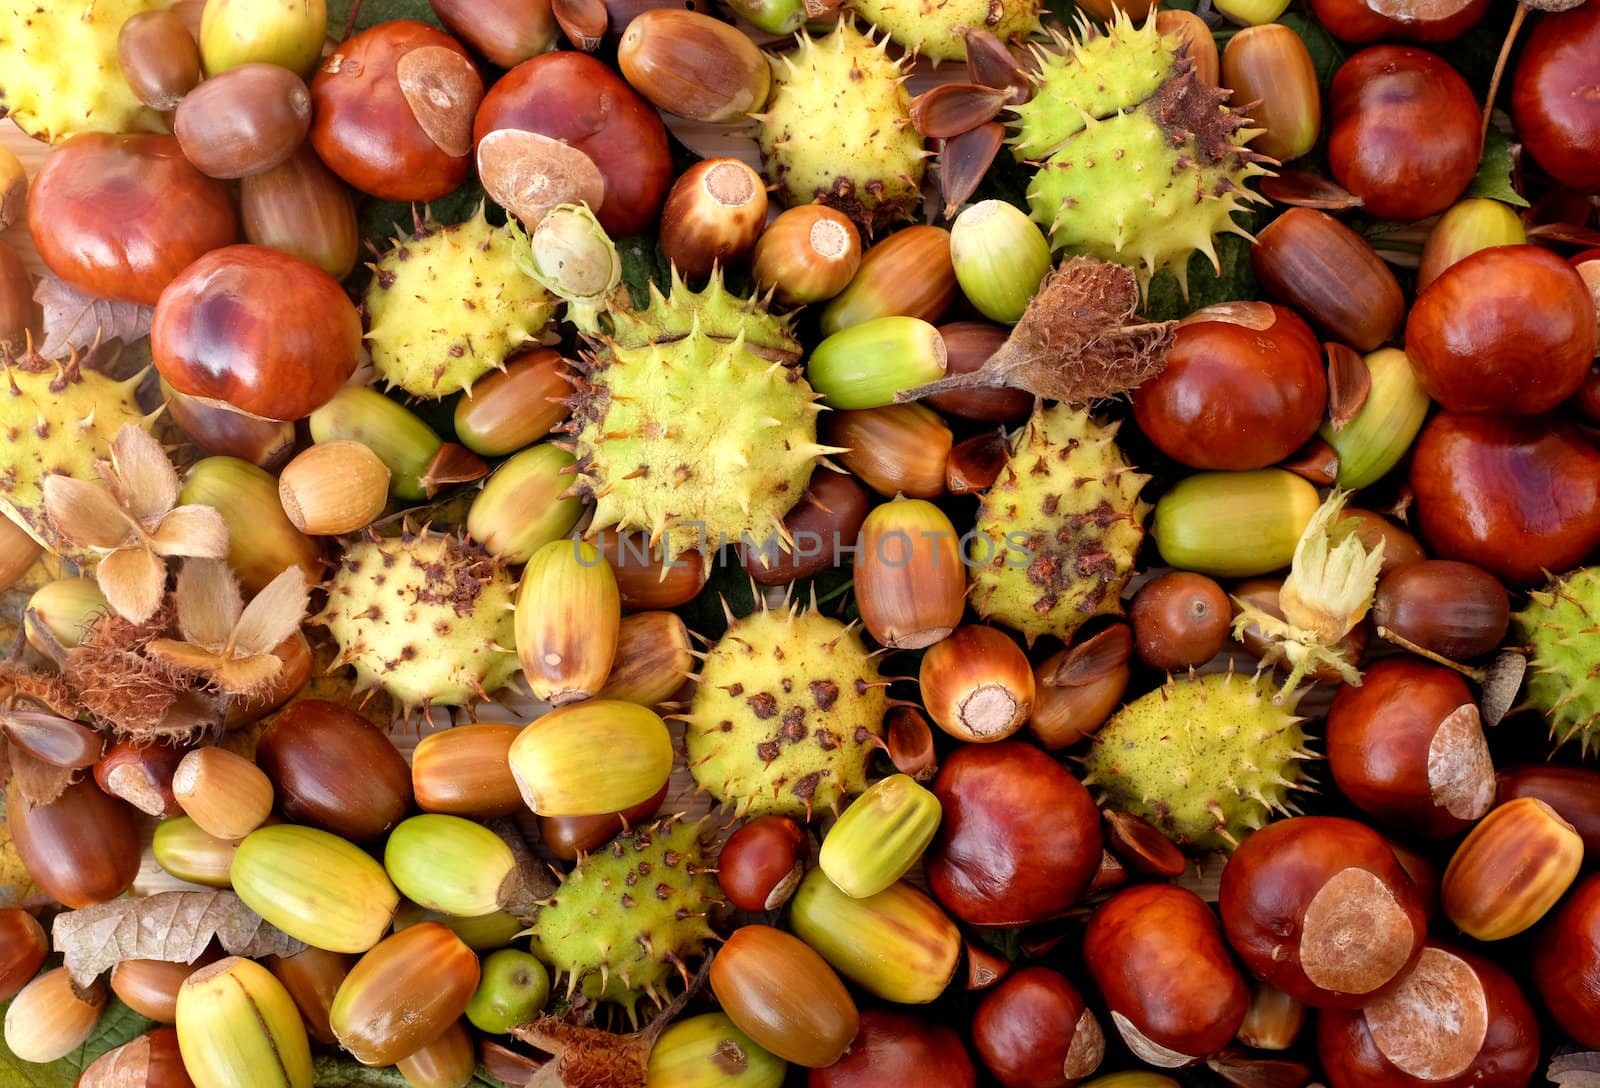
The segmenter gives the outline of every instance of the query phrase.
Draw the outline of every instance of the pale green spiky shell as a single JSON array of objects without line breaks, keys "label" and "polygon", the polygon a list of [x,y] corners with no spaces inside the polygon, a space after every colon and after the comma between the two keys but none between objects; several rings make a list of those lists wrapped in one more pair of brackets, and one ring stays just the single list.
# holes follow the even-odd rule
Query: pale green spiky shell
[{"label": "pale green spiky shell", "polygon": [[866,789],[868,764],[874,750],[880,747],[888,701],[873,659],[852,627],[819,613],[761,609],[735,622],[706,655],[686,721],[685,739],[689,768],[697,783],[719,801],[733,806],[739,816],[773,813],[809,819],[814,811],[837,810],[845,799]]},{"label": "pale green spiky shell", "polygon": [[374,275],[365,297],[366,337],[376,371],[387,384],[418,397],[437,399],[468,388],[487,371],[503,367],[505,359],[521,346],[537,339],[554,317],[556,304],[548,292],[518,266],[514,231],[488,224],[481,205],[473,218],[455,225],[419,224],[414,235],[396,240],[394,247],[373,267]]},{"label": "pale green spiky shell", "polygon": [[1198,850],[1230,849],[1278,813],[1296,811],[1288,792],[1304,786],[1300,762],[1311,757],[1295,708],[1299,693],[1278,691],[1267,675],[1245,676],[1231,672],[1175,678],[1121,708],[1096,734],[1085,760],[1085,783],[1094,788],[1103,804],[1144,818],[1181,845]]},{"label": "pale green spiky shell", "polygon": [[1120,594],[1133,572],[1149,506],[1138,497],[1148,477],[1134,471],[1115,441],[1118,425],[1098,425],[1086,411],[1060,403],[1047,410],[1041,408],[1013,438],[1007,465],[982,499],[969,552],[972,603],[979,614],[1023,633],[1030,644],[1040,635],[1055,635],[1064,641],[1093,616],[1121,613]]},{"label": "pale green spiky shell", "polygon": [[1244,187],[1250,178],[1267,173],[1256,155],[1243,148],[1248,120],[1225,104],[1225,96],[1201,82],[1177,35],[1161,37],[1152,18],[1138,28],[1121,12],[1104,33],[1083,28],[1077,38],[1054,33],[1055,49],[1035,48],[1039,61],[1034,98],[1016,107],[1010,141],[1018,158],[1038,165],[1027,194],[1031,216],[1045,228],[1053,249],[1089,254],[1134,268],[1143,287],[1155,273],[1169,268],[1185,288],[1190,254],[1201,251],[1217,266],[1213,237],[1224,232],[1250,237],[1232,215],[1260,198]]},{"label": "pale green spiky shell", "polygon": [[433,705],[462,706],[481,699],[508,683],[518,672],[513,625],[515,579],[477,546],[449,535],[425,530],[390,538],[367,537],[348,544],[327,584],[328,606],[310,622],[325,625],[341,650],[335,664],[355,666],[358,692],[379,689],[406,710]]},{"label": "pale green spiky shell", "polygon": [[64,557],[82,563],[93,558],[61,540],[43,512],[43,481],[48,475],[59,474],[99,483],[94,461],[110,456],[110,443],[125,424],[132,423],[149,430],[149,421],[134,397],[143,374],[118,382],[73,360],[54,363],[34,354],[20,359],[0,356],[5,372],[0,385],[0,510],[43,546]]},{"label": "pale green spiky shell", "polygon": [[713,271],[705,288],[697,293],[686,286],[674,264],[668,294],[664,296],[653,278],[649,284],[649,304],[642,310],[612,309],[609,314],[612,327],[611,344],[626,348],[640,348],[650,343],[675,340],[687,335],[697,322],[703,333],[717,340],[730,341],[742,335],[747,349],[765,358],[798,361],[802,348],[791,328],[793,319],[770,312],[760,299],[742,297],[727,290],[720,267]]},{"label": "pale green spiky shell", "polygon": [[159,114],[140,103],[123,74],[117,51],[120,29],[129,18],[144,11],[168,9],[173,0],[12,0],[0,8],[0,115],[9,115],[29,136],[55,144],[82,132],[132,133],[169,131]]},{"label": "pale green spiky shell", "polygon": [[671,555],[698,548],[709,561],[722,539],[737,543],[744,535],[761,545],[781,530],[783,517],[802,495],[819,455],[834,451],[817,443],[818,399],[797,368],[764,359],[746,348],[742,335],[728,342],[705,334],[695,317],[687,334],[679,339],[599,352],[580,364],[569,430],[574,432],[577,475],[575,491],[596,501],[591,528],[647,529],[655,540],[665,540]]},{"label": "pale green spiky shell", "polygon": [[1033,0],[850,0],[849,8],[907,50],[936,61],[965,59],[965,43],[958,31],[964,27],[983,28],[1004,41],[1024,40],[1040,30],[1039,13]]},{"label": "pale green spiky shell", "polygon": [[1548,589],[1531,592],[1528,607],[1514,616],[1516,635],[1529,651],[1529,673],[1524,706],[1540,711],[1548,720],[1552,739],[1560,746],[1576,739],[1585,758],[1600,745],[1600,567],[1585,567],[1553,580]]},{"label": "pale green spiky shell", "polygon": [[581,859],[550,899],[541,906],[531,932],[531,950],[565,979],[568,996],[580,991],[589,998],[621,1004],[632,1014],[642,996],[660,1005],[672,975],[688,979],[686,962],[702,954],[713,933],[706,915],[719,903],[717,882],[706,862],[699,824],[669,816],[653,824],[620,834],[604,847]]},{"label": "pale green spiky shell", "polygon": [[765,174],[786,207],[813,202],[834,206],[855,220],[869,236],[882,226],[913,217],[921,204],[921,184],[927,152],[910,119],[910,95],[902,85],[908,69],[886,53],[887,37],[876,43],[845,17],[827,36],[816,40],[803,32],[797,35],[798,48],[775,58],[773,90],[764,114],[755,115]]}]

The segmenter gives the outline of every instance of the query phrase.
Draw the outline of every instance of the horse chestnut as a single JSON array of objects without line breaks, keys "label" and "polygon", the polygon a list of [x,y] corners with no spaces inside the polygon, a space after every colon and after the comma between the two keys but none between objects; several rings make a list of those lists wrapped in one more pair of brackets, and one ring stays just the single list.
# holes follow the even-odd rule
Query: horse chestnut
[{"label": "horse chestnut", "polygon": [[1538,165],[1564,187],[1589,192],[1600,191],[1600,97],[1594,90],[1600,83],[1600,5],[1590,2],[1568,11],[1541,15],[1525,43],[1512,82],[1512,110],[1517,136]]},{"label": "horse chestnut", "polygon": [[1533,951],[1533,976],[1538,992],[1556,1020],[1577,1043],[1590,1048],[1600,1047],[1600,875],[1592,875],[1579,882],[1564,903],[1540,926]]},{"label": "horse chestnut", "polygon": [[[972,1021],[973,1042],[986,1067],[1005,1088],[1065,1088],[1094,1073],[1104,1057],[1105,1037],[1097,1019],[1077,989],[1062,975],[1046,967],[1029,967],[1010,975],[987,992]],[[903,1083],[934,1083],[931,1079]]]},{"label": "horse chestnut", "polygon": [[959,1036],[948,1026],[888,1008],[863,1011],[859,1017],[859,1029],[846,1055],[835,1064],[808,1072],[807,1088],[900,1088],[907,1085],[937,1084],[950,1088],[975,1088],[976,1074],[967,1051]]},{"label": "horse chestnut", "polygon": [[1427,43],[1451,41],[1476,25],[1489,8],[1488,0],[1311,0],[1311,9],[1317,20],[1336,37],[1346,42],[1366,43],[1383,39],[1395,39]]}]

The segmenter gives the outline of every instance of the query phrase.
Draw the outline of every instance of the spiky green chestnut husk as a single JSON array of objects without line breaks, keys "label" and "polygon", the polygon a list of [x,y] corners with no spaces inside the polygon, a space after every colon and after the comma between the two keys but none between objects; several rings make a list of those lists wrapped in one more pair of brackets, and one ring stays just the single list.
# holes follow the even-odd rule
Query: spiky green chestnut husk
[{"label": "spiky green chestnut husk", "polygon": [[868,762],[881,739],[888,702],[876,665],[853,628],[815,611],[761,609],[733,623],[705,659],[686,721],[685,741],[689,768],[697,783],[717,800],[734,807],[739,816],[773,813],[809,819],[815,810],[837,810],[843,800],[865,791]]},{"label": "spiky green chestnut husk", "polygon": [[738,295],[728,290],[720,268],[713,271],[705,288],[697,292],[688,288],[674,265],[668,293],[663,295],[653,278],[649,285],[649,303],[641,310],[612,309],[609,314],[611,346],[637,349],[651,343],[674,341],[688,335],[696,323],[704,334],[715,340],[730,342],[742,335],[746,349],[765,359],[790,363],[799,361],[802,347],[792,330],[792,318],[770,312],[762,301]]},{"label": "spiky green chestnut husk", "polygon": [[363,304],[368,324],[367,341],[377,372],[386,383],[417,397],[438,399],[467,388],[491,369],[502,368],[506,358],[522,345],[538,339],[555,314],[555,300],[517,264],[518,241],[513,229],[489,225],[481,207],[471,219],[451,226],[419,221],[413,235],[396,240],[393,248],[377,264]]},{"label": "spiky green chestnut husk", "polygon": [[120,29],[129,18],[144,11],[169,8],[170,0],[14,0],[0,7],[0,115],[8,115],[33,138],[56,144],[80,132],[167,132],[160,115],[140,103],[123,74],[117,52]]},{"label": "spiky green chestnut husk", "polygon": [[59,474],[99,483],[94,461],[109,456],[111,441],[124,424],[149,425],[134,396],[142,374],[120,382],[81,365],[76,358],[57,362],[32,353],[20,358],[0,353],[4,376],[0,380],[0,515],[10,518],[44,547],[74,561],[85,562],[90,557],[62,541],[44,513],[42,489],[45,476]]},{"label": "spiky green chestnut husk", "polygon": [[1031,0],[851,0],[849,8],[907,50],[936,61],[965,59],[965,43],[959,32],[963,27],[982,28],[1008,42],[1025,40],[1040,30],[1038,6]]},{"label": "spiky green chestnut husk", "polygon": [[1159,270],[1170,269],[1185,288],[1189,255],[1198,250],[1217,265],[1212,238],[1221,232],[1249,236],[1232,215],[1260,198],[1244,187],[1250,178],[1266,173],[1261,157],[1243,147],[1247,117],[1227,107],[1225,94],[1201,81],[1178,36],[1161,37],[1152,18],[1137,28],[1121,13],[1103,33],[1083,26],[1076,38],[1053,32],[1054,49],[1035,48],[1038,65],[1034,98],[1016,107],[1010,141],[1017,158],[1038,165],[1027,194],[1031,215],[1045,228],[1053,249],[1090,254],[1134,268],[1143,287]]},{"label": "spiky green chestnut husk", "polygon": [[775,59],[773,90],[764,114],[755,115],[765,174],[785,207],[814,202],[835,207],[855,220],[869,236],[888,224],[912,218],[921,204],[921,184],[927,152],[910,119],[910,95],[902,86],[908,66],[886,54],[887,37],[875,42],[845,17],[825,38],[813,39],[802,31],[797,49]]},{"label": "spiky green chestnut husk", "polygon": [[1524,706],[1540,711],[1549,722],[1551,737],[1559,745],[1576,740],[1584,757],[1600,747],[1600,567],[1586,567],[1554,579],[1545,590],[1531,592],[1528,607],[1514,617],[1516,635],[1529,651],[1529,676]]},{"label": "spiky green chestnut husk", "polygon": [[355,666],[358,692],[380,690],[408,711],[433,705],[460,706],[484,698],[510,681],[519,669],[514,649],[513,608],[516,581],[504,568],[475,545],[441,533],[425,531],[389,538],[370,536],[348,545],[327,585],[328,606],[310,622],[326,626],[341,650],[335,664]]},{"label": "spiky green chestnut husk", "polygon": [[622,833],[600,850],[584,857],[540,908],[531,932],[531,949],[563,979],[568,997],[580,991],[590,999],[621,1004],[632,1017],[641,997],[661,1005],[673,974],[688,980],[687,962],[702,954],[706,941],[714,936],[706,914],[719,903],[713,869],[707,866],[699,825],[672,815],[647,826]]},{"label": "spiky green chestnut husk", "polygon": [[1104,805],[1145,818],[1179,844],[1197,850],[1230,849],[1278,813],[1298,811],[1288,797],[1291,790],[1303,788],[1300,762],[1312,757],[1294,710],[1300,693],[1277,689],[1266,675],[1246,676],[1232,672],[1180,677],[1124,706],[1098,733],[1085,760],[1085,783],[1095,789]]},{"label": "spiky green chestnut husk", "polygon": [[969,552],[972,603],[980,615],[1019,630],[1030,643],[1043,634],[1068,639],[1077,628],[1097,615],[1121,613],[1120,594],[1132,573],[1149,507],[1138,495],[1149,477],[1135,472],[1116,443],[1117,424],[1100,426],[1083,410],[1060,403],[1048,410],[1040,408],[1013,439],[1007,465],[982,499]]}]

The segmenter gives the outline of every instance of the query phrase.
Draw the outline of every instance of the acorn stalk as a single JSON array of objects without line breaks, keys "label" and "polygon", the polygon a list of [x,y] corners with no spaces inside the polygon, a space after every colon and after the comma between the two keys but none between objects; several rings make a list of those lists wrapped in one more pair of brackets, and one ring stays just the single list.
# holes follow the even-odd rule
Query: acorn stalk
[{"label": "acorn stalk", "polygon": [[963,211],[951,227],[950,250],[955,273],[963,293],[986,318],[1006,324],[1017,323],[1052,264],[1049,245],[1041,231],[1026,214],[1012,204],[997,200],[985,200]]},{"label": "acorn stalk", "polygon": [[818,861],[821,871],[842,891],[853,898],[865,898],[880,893],[900,879],[916,864],[936,833],[942,816],[939,799],[906,774],[895,774],[874,784],[845,810],[823,840]]},{"label": "acorn stalk", "polygon": [[443,444],[439,436],[418,417],[396,401],[371,388],[346,385],[309,417],[310,432],[314,443],[322,444],[345,440],[362,443],[389,469],[391,491],[397,499],[416,501],[429,497],[421,480]]},{"label": "acorn stalk", "polygon": [[942,336],[932,324],[916,317],[888,316],[857,324],[828,336],[815,349],[807,364],[807,377],[814,389],[835,409],[862,409],[882,407],[895,403],[897,394],[943,378],[947,364],[947,352]]},{"label": "acorn stalk", "polygon": [[523,575],[515,605],[515,645],[530,692],[537,698],[558,706],[587,699],[604,687],[615,657],[621,614],[617,582],[609,565],[594,546],[584,541],[561,539],[546,543],[531,556]]},{"label": "acorn stalk", "polygon": [[520,452],[503,463],[488,480],[471,505],[467,517],[468,534],[494,556],[512,564],[526,564],[541,547],[567,536],[584,511],[582,499],[568,495],[572,482],[571,471],[576,459],[569,452],[546,442]]}]

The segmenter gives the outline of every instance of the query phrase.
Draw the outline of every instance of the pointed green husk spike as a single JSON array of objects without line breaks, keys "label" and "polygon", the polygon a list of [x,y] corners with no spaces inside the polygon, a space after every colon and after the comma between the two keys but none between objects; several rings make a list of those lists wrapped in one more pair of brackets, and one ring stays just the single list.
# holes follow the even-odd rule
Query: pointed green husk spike
[{"label": "pointed green husk spike", "polygon": [[1600,567],[1590,566],[1553,579],[1545,590],[1531,592],[1528,607],[1515,615],[1515,636],[1523,642],[1529,652],[1529,677],[1523,707],[1540,711],[1549,723],[1551,737],[1559,746],[1576,740],[1584,757],[1600,747]]}]

